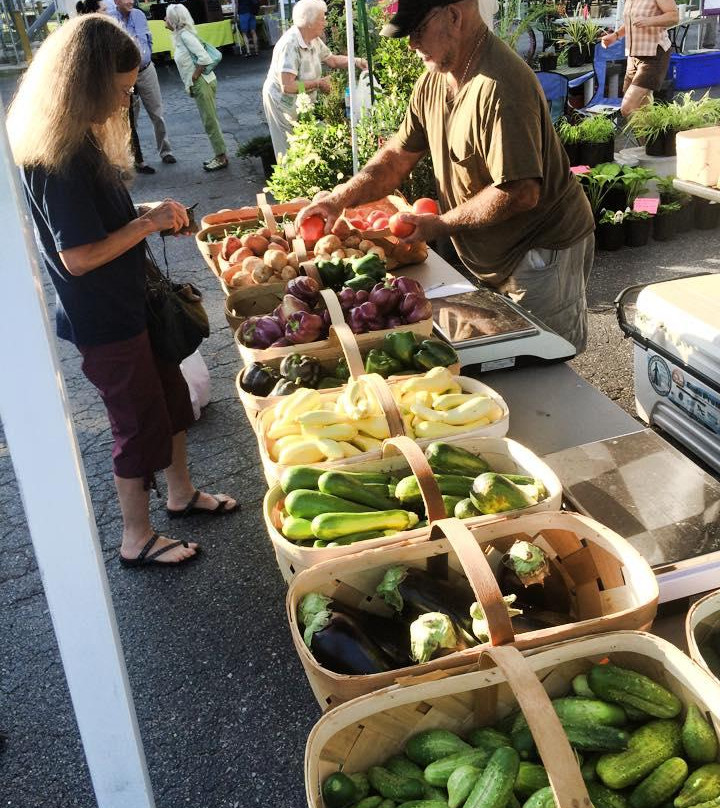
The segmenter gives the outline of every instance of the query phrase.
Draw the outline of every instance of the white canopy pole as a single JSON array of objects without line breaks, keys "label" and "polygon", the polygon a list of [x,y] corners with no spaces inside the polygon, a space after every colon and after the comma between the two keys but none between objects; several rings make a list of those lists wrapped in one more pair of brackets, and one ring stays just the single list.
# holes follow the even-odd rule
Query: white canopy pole
[{"label": "white canopy pole", "polygon": [[84,471],[65,388],[44,301],[37,252],[7,140],[4,112],[0,103],[0,220],[4,222],[2,270],[4,288],[0,303],[0,412],[18,483],[97,802],[100,808],[154,808],[154,802]]},{"label": "white canopy pole", "polygon": [[355,60],[352,0],[345,0],[346,28],[348,67],[348,83],[350,99],[350,119],[353,166],[353,173],[356,174],[359,169],[358,147],[356,126],[355,77]]},{"label": "white canopy pole", "polygon": [[280,15],[281,19],[281,24],[280,28],[282,34],[285,30],[285,24],[286,20],[285,11],[285,0],[279,0]]}]

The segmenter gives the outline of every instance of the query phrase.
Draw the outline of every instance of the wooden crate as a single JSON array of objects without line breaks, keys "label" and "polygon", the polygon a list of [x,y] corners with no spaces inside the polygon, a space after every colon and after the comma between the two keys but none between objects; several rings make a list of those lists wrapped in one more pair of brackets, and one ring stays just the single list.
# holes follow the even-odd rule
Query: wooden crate
[{"label": "wooden crate", "polygon": [[[454,377],[465,393],[481,393],[493,399],[503,411],[503,416],[495,422],[468,432],[452,436],[456,438],[495,437],[503,437],[507,434],[509,423],[509,410],[506,403],[498,393],[478,380],[462,376]],[[267,437],[267,433],[274,420],[274,407],[268,407],[260,413],[258,418],[257,433],[261,459],[269,485],[274,485],[279,479],[284,467],[271,459],[270,452],[271,441]],[[391,437],[404,434],[403,422],[393,398],[386,395],[382,407],[389,422]],[[382,457],[380,451],[371,451],[351,458],[314,464],[323,468],[346,468],[350,465],[367,460],[378,460]],[[373,391],[377,394],[402,382],[391,379],[383,386],[381,377],[377,377],[380,381],[380,391],[373,383]],[[320,391],[322,401],[331,404],[337,397],[337,391]],[[417,444],[424,448],[436,439],[416,439]],[[376,374],[367,374],[362,378],[372,378]],[[315,350],[312,344],[309,350]]]},{"label": "wooden crate", "polygon": [[320,718],[308,737],[305,755],[305,782],[308,808],[322,808],[321,785],[325,778],[340,768],[346,773],[363,772],[402,751],[407,740],[418,731],[440,727],[464,735],[474,727],[490,725],[519,707],[527,719],[554,792],[556,803],[564,808],[588,808],[591,804],[575,759],[549,700],[571,693],[571,679],[606,657],[616,664],[648,675],[675,693],[687,707],[692,702],[708,715],[720,734],[720,685],[675,647],[658,637],[639,632],[619,631],[558,643],[524,655],[507,646],[486,651],[496,668],[477,670],[478,663],[489,663],[478,654],[474,671],[434,681],[409,681],[343,704]]},{"label": "wooden crate", "polygon": [[[468,579],[488,617],[493,644],[512,644],[521,649],[535,648],[553,642],[620,629],[648,629],[655,617],[658,595],[657,581],[650,567],[634,548],[619,535],[591,519],[574,513],[547,511],[502,519],[467,529],[458,519],[438,520],[431,529],[431,541],[416,540],[365,551],[318,565],[299,574],[290,585],[286,605],[293,641],[318,702],[324,710],[409,677],[474,665],[480,646],[449,654],[429,662],[376,674],[350,676],[336,673],[321,666],[304,643],[296,615],[299,601],[309,592],[319,592],[351,607],[389,616],[391,611],[374,592],[388,567],[399,565],[430,569],[438,555],[447,558],[448,580]],[[550,556],[553,597],[566,599],[573,622],[514,635],[494,575],[503,555],[518,538],[536,543]]]},{"label": "wooden crate", "polygon": [[[461,447],[485,458],[493,470],[503,473],[525,474],[541,480],[547,491],[546,499],[534,506],[497,515],[485,515],[462,521],[467,526],[476,526],[503,518],[510,518],[516,515],[548,510],[560,510],[562,501],[562,485],[553,470],[526,447],[508,438],[481,437],[467,438],[449,438],[444,441]],[[391,536],[367,540],[355,545],[327,548],[302,547],[284,537],[280,529],[280,512],[285,495],[277,483],[269,489],[264,499],[263,512],[266,525],[283,578],[290,583],[298,573],[327,561],[336,559],[341,560],[355,553],[386,546],[400,541],[429,537],[429,528],[416,529]],[[348,464],[342,468],[347,471],[371,471],[399,473],[418,473],[410,467],[409,460],[402,452],[398,454],[385,448],[383,459]],[[404,447],[409,438],[398,438]]]},{"label": "wooden crate", "polygon": [[707,638],[709,634],[720,631],[720,589],[707,595],[694,603],[689,610],[686,617],[685,626],[689,655],[694,660],[706,670],[710,676],[717,679],[717,672],[720,672],[720,655],[713,662],[714,673],[710,664],[710,656],[707,651],[701,651],[700,646]]}]

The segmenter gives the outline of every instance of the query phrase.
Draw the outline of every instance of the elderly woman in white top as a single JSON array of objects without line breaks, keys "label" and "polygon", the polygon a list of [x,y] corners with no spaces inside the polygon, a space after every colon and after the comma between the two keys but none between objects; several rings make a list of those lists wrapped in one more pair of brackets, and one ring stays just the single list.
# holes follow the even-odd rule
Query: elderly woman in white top
[{"label": "elderly woman in white top", "polygon": [[216,103],[217,80],[214,72],[203,72],[213,61],[197,35],[192,17],[186,7],[180,4],[171,4],[166,11],[165,26],[172,32],[174,44],[174,59],[184,85],[189,95],[194,98],[204,127],[214,152],[214,158],[203,163],[203,168],[207,171],[216,171],[228,166],[226,146],[217,116]]},{"label": "elderly woman in white top", "polygon": [[[323,0],[298,0],[293,9],[293,26],[281,36],[274,48],[271,65],[263,89],[263,104],[276,156],[287,151],[287,136],[292,130],[297,114],[295,102],[297,94],[305,91],[314,102],[318,91],[328,93],[331,87],[329,79],[321,77],[323,64],[330,68],[348,68],[348,57],[344,55],[334,55],[320,38],[325,28],[327,6]],[[368,64],[364,59],[356,58],[354,66],[366,69]]]}]

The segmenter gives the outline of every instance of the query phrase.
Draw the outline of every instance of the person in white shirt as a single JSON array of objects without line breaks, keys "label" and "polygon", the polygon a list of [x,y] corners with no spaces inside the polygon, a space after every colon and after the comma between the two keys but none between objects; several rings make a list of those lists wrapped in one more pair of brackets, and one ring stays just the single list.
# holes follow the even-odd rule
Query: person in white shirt
[{"label": "person in white shirt", "polygon": [[[323,0],[299,0],[292,9],[293,26],[281,36],[274,48],[271,65],[263,87],[263,105],[270,132],[275,154],[285,153],[287,149],[287,135],[292,131],[294,122],[297,118],[296,95],[306,92],[314,102],[318,91],[328,93],[331,88],[330,79],[322,77],[322,67],[337,68],[348,68],[348,57],[344,55],[334,55],[320,37],[325,29],[327,5]],[[356,57],[355,66],[367,70],[367,61]]]},{"label": "person in white shirt", "polygon": [[195,101],[207,135],[214,151],[214,158],[203,163],[203,168],[207,171],[215,171],[228,167],[228,161],[225,142],[218,119],[216,105],[217,80],[214,71],[205,74],[205,70],[213,61],[197,35],[193,20],[187,8],[180,4],[171,4],[166,11],[165,26],[172,32],[174,44],[174,59],[186,90]]}]

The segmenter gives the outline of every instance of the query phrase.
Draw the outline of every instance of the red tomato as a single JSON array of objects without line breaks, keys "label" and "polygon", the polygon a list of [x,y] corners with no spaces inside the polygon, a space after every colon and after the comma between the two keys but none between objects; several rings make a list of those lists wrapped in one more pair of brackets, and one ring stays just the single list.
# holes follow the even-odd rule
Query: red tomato
[{"label": "red tomato", "polygon": [[428,198],[419,198],[414,203],[412,207],[415,214],[431,214],[438,215],[439,209],[435,200]]},{"label": "red tomato", "polygon": [[383,216],[375,219],[370,226],[373,230],[382,230],[388,228],[389,221],[387,217]]},{"label": "red tomato", "polygon": [[387,215],[383,211],[377,210],[373,210],[367,214],[365,218],[368,223],[371,224],[377,219],[382,218],[387,218]]},{"label": "red tomato", "polygon": [[352,218],[348,219],[349,224],[356,229],[362,231],[366,230],[368,228],[368,224],[360,218]]},{"label": "red tomato", "polygon": [[305,241],[315,243],[325,234],[325,221],[318,215],[313,215],[303,220],[300,225],[300,236]]},{"label": "red tomato", "polygon": [[415,229],[415,225],[404,221],[400,219],[400,214],[395,214],[390,217],[388,224],[392,234],[399,237],[406,237],[413,233]]}]

